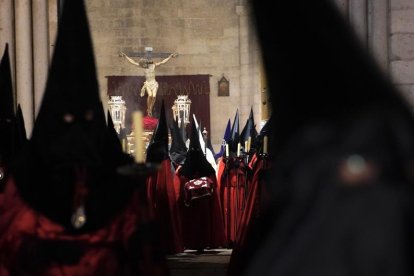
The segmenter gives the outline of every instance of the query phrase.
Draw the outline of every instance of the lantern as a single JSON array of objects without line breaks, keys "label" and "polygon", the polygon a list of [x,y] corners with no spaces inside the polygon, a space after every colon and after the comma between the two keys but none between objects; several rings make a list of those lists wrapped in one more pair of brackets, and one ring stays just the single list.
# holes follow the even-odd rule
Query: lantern
[{"label": "lantern", "polygon": [[181,124],[182,121],[186,125],[191,122],[189,121],[190,115],[190,111],[191,101],[188,97],[188,95],[178,95],[177,99],[174,102],[174,106],[173,104],[172,109],[175,121],[178,117],[178,125],[182,125]]},{"label": "lantern", "polygon": [[119,134],[121,129],[125,128],[125,119],[126,109],[125,102],[122,98],[122,96],[111,96],[110,100],[108,101],[108,105],[111,116],[113,121],[114,127],[118,134]]}]

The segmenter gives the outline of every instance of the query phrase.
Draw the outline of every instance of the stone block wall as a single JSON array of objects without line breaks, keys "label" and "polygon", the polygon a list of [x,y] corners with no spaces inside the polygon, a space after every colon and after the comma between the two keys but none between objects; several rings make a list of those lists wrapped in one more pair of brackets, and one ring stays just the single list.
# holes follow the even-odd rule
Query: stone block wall
[{"label": "stone block wall", "polygon": [[413,107],[414,105],[414,1],[410,0],[390,0],[390,67],[393,80],[403,94],[410,102]]}]

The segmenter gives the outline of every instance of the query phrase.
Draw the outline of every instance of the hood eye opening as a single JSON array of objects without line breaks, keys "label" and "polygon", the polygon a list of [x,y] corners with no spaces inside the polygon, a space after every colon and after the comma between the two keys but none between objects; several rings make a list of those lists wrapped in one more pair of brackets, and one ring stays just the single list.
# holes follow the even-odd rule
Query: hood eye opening
[{"label": "hood eye opening", "polygon": [[63,121],[69,124],[73,123],[75,119],[75,116],[73,114],[69,113],[65,113],[63,116]]}]

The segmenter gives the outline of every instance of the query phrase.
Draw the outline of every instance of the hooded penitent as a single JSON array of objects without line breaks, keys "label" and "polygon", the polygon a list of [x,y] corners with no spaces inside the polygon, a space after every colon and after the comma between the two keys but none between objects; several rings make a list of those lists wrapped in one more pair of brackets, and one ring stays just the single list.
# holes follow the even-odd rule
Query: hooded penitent
[{"label": "hooded penitent", "polygon": [[[109,221],[124,205],[128,196],[127,185],[114,185],[120,180],[115,171],[116,167],[130,161],[117,147],[108,131],[98,89],[93,50],[83,1],[65,1],[54,52],[43,99],[33,130],[31,139],[18,161],[13,172],[17,187],[23,198],[29,205],[50,219],[73,231],[89,231],[97,228]],[[86,215],[86,223],[82,227],[74,226],[73,217],[77,211],[83,211]],[[84,184],[73,185],[80,182]]]},{"label": "hooded penitent", "polygon": [[184,246],[189,249],[196,249],[201,250],[207,247],[214,248],[218,246],[223,246],[225,243],[224,229],[220,202],[218,192],[219,188],[216,181],[215,172],[213,168],[204,155],[200,144],[199,133],[194,120],[192,120],[190,144],[186,159],[182,167],[178,169],[174,179],[174,186],[180,187],[179,204],[182,223]]},{"label": "hooded penitent", "polygon": [[184,141],[181,134],[181,131],[178,125],[178,116],[176,119],[170,127],[171,136],[170,157],[170,158],[174,164],[176,166],[184,164],[185,159],[187,151],[188,150]]},{"label": "hooded penitent", "polygon": [[44,96],[31,138],[11,171],[0,206],[0,274],[15,275],[165,275],[166,269],[162,251],[157,247],[157,234],[144,219],[139,193],[134,187],[137,180],[127,179],[117,174],[117,168],[132,162],[131,158],[123,153],[114,131],[106,125],[105,114],[100,101],[93,54],[85,8],[82,0],[64,1],[55,49]]},{"label": "hooded penitent", "polygon": [[229,119],[227,123],[225,131],[223,136],[222,143],[220,147],[220,151],[214,156],[216,160],[223,156],[225,153],[225,144],[229,144],[228,143],[230,139],[231,124],[230,119]]},{"label": "hooded penitent", "polygon": [[166,120],[166,116],[165,112],[164,101],[162,101],[158,123],[155,129],[152,137],[147,149],[147,154],[146,161],[153,163],[160,163],[164,160],[168,158],[168,128]]},{"label": "hooded penitent", "polygon": [[252,2],[271,96],[273,113],[271,129],[275,138],[269,147],[273,157],[271,176],[265,182],[271,198],[272,206],[255,227],[244,250],[249,253],[248,258],[239,263],[247,266],[246,275],[351,275],[410,275],[413,252],[412,231],[412,206],[408,202],[412,201],[412,166],[414,159],[414,122],[408,106],[367,54],[333,5],[331,0],[314,1],[256,1]]},{"label": "hooded penitent", "polygon": [[20,104],[18,104],[17,109],[16,116],[14,124],[14,145],[13,150],[18,156],[18,154],[24,147],[28,141],[25,127],[25,123],[22,110]]},{"label": "hooded penitent", "polygon": [[115,129],[114,125],[110,111],[108,111],[107,114],[107,120],[108,136],[109,136],[108,138],[113,141],[113,144],[116,149],[117,147],[117,150],[122,152],[122,145],[119,139],[118,134]]},{"label": "hooded penitent", "polygon": [[205,156],[200,143],[200,139],[199,132],[194,119],[193,118],[191,126],[191,135],[189,148],[187,154],[186,159],[181,169],[181,174],[191,179],[206,176],[214,175],[215,171],[211,165],[207,160]]},{"label": "hooded penitent", "polygon": [[257,133],[255,124],[254,120],[253,109],[251,109],[249,116],[243,129],[240,135],[240,140],[243,147],[246,140],[247,142],[250,136],[252,142],[253,141],[254,141],[258,133]]},{"label": "hooded penitent", "polygon": [[267,136],[268,138],[268,145],[271,140],[272,140],[271,129],[270,127],[272,119],[272,115],[266,122],[262,128],[259,133],[253,141],[252,144],[254,145],[252,145],[257,153],[263,153],[263,149],[264,145],[263,146],[264,141],[264,137]]},{"label": "hooded penitent", "polygon": [[12,158],[13,152],[13,122],[15,117],[14,114],[13,89],[12,84],[10,63],[8,49],[7,43],[0,63],[0,192],[6,178],[6,171],[10,164]]},{"label": "hooded penitent", "polygon": [[199,140],[200,146],[206,159],[210,164],[213,167],[214,171],[217,171],[217,164],[215,160],[213,151],[208,147],[204,137],[201,131],[201,125],[199,125],[196,118],[194,114],[193,113],[193,118],[196,126],[199,137]]},{"label": "hooded penitent", "polygon": [[161,239],[164,250],[170,254],[182,253],[184,249],[182,238],[181,221],[179,216],[176,192],[174,188],[174,174],[168,154],[168,131],[164,103],[162,102],[158,124],[155,130],[147,150],[147,162],[157,163],[160,166],[156,172],[147,178],[147,197],[149,208],[153,208],[153,212],[160,227],[161,235]]},{"label": "hooded penitent", "polygon": [[239,125],[239,112],[237,108],[237,110],[234,119],[233,124],[231,128],[229,144],[229,154],[236,154],[237,152],[238,143],[240,142]]}]

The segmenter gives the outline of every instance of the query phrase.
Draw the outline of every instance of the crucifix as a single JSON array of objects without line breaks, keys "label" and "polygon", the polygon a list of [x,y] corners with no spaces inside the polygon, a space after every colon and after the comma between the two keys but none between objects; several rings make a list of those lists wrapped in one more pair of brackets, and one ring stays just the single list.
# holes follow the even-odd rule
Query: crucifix
[{"label": "crucifix", "polygon": [[[145,53],[128,53],[128,55],[121,51],[120,54],[121,57],[125,57],[129,63],[144,69],[145,75],[145,81],[142,87],[140,93],[141,98],[147,93],[147,115],[152,117],[152,113],[153,107],[155,103],[158,87],[158,83],[155,78],[155,68],[162,64],[166,63],[172,58],[178,57],[178,53],[153,53],[153,47],[145,47]],[[159,62],[155,62],[151,59],[154,57],[159,57],[164,59]],[[140,57],[139,61],[137,62],[130,57]]]}]

